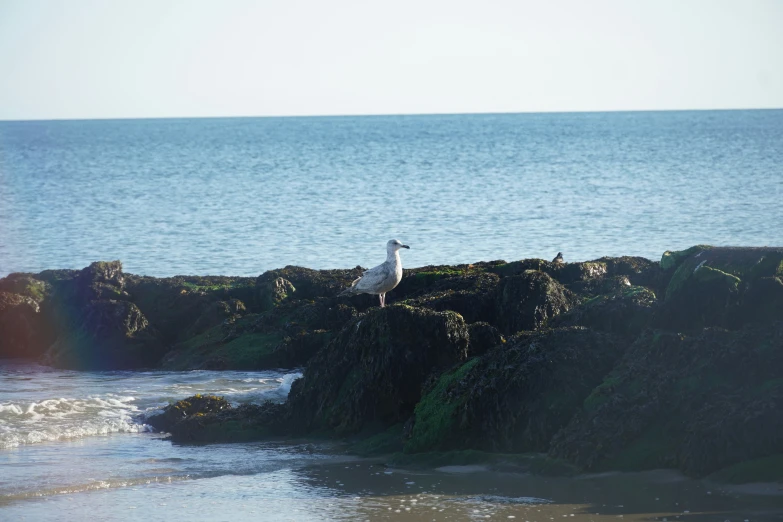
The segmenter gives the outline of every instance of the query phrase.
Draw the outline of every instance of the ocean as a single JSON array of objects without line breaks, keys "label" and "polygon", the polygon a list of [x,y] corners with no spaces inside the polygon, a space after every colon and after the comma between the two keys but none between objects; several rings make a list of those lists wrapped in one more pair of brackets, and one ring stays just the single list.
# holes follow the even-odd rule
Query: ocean
[{"label": "ocean", "polygon": [[254,275],[290,264],[318,268],[373,266],[384,259],[386,240],[396,237],[412,247],[402,259],[406,267],[534,257],[550,259],[561,250],[567,262],[611,255],[638,255],[657,260],[665,250],[698,245],[783,245],[783,110],[271,118],[179,119],[0,122],[0,274],[56,268],[81,268],[93,261],[121,259],[127,272],[148,275]]}]

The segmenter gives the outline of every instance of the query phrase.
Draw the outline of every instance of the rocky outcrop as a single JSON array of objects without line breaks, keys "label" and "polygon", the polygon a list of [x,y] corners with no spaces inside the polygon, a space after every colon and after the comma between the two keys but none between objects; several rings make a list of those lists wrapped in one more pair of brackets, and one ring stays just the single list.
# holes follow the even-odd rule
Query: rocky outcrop
[{"label": "rocky outcrop", "polygon": [[349,322],[329,345],[317,353],[307,366],[302,377],[292,385],[288,403],[294,429],[300,432],[326,431],[341,435],[356,433],[365,428],[385,427],[408,420],[420,398],[422,385],[428,376],[467,358],[468,330],[463,318],[454,312],[438,312],[401,305],[375,309]]},{"label": "rocky outcrop", "polygon": [[584,401],[583,406],[567,427],[554,438],[551,450],[553,456],[570,460],[586,470],[623,469],[627,470],[675,467],[694,475],[704,475],[740,461],[783,452],[783,381],[780,376],[783,368],[783,321],[767,326],[751,325],[737,331],[709,328],[693,335],[650,330],[638,338],[622,359]]},{"label": "rocky outcrop", "polygon": [[675,468],[700,476],[783,454],[783,385],[783,248],[715,248],[700,245],[684,251],[665,253],[660,263],[636,257],[602,258],[589,262],[557,264],[534,259],[408,269],[383,310],[374,296],[337,296],[363,270],[313,270],[291,266],[252,278],[182,276],[160,279],[124,274],[119,262],[95,263],[82,271],[52,270],[36,274],[13,274],[0,280],[0,355],[36,356],[47,347],[46,360],[56,365],[82,369],[101,368],[232,369],[305,368],[285,404],[234,406],[211,398],[192,398],[151,422],[183,443],[310,435],[359,438],[366,448],[404,449],[406,457],[430,451],[543,452],[588,470]]},{"label": "rocky outcrop", "polygon": [[40,307],[37,301],[30,297],[22,295],[0,291],[0,357],[7,357],[28,358],[40,356],[46,349],[50,341],[45,324],[41,316]]},{"label": "rocky outcrop", "polygon": [[151,366],[161,357],[163,347],[155,331],[139,308],[129,301],[129,295],[125,289],[125,279],[120,261],[108,262],[96,262],[69,278],[59,278],[51,282],[52,292],[47,304],[51,307],[51,320],[56,339],[43,356],[44,363],[60,367],[79,369],[109,369]]},{"label": "rocky outcrop", "polygon": [[284,406],[269,402],[259,405],[248,404],[235,407],[227,402],[223,397],[196,395],[176,402],[166,407],[161,414],[150,417],[144,421],[157,430],[170,433],[172,440],[184,443],[237,442],[255,440],[270,436],[283,436],[282,423],[284,416]]},{"label": "rocky outcrop", "polygon": [[670,276],[664,294],[665,300],[655,321],[655,326],[669,330],[697,330],[704,327],[715,326],[736,329],[747,323],[763,321],[773,318],[783,307],[780,297],[780,285],[783,278],[783,248],[737,248],[699,246],[680,252],[665,252],[661,264]]},{"label": "rocky outcrop", "polygon": [[485,354],[441,375],[438,380],[433,382],[417,406],[411,435],[405,446],[406,452],[461,449],[472,449],[499,452],[542,452],[548,449],[550,439],[564,426],[579,409],[583,401],[621,354],[625,345],[616,338],[579,327],[519,333]]},{"label": "rocky outcrop", "polygon": [[496,324],[503,333],[508,335],[523,330],[536,330],[545,325],[547,321],[562,313],[567,311],[578,302],[574,294],[544,272],[532,270],[527,270],[520,274],[504,278],[499,284],[495,304]]},{"label": "rocky outcrop", "polygon": [[647,287],[631,286],[629,280],[624,276],[620,276],[621,281],[615,290],[613,286],[607,287],[608,293],[590,298],[556,318],[550,324],[554,326],[585,326],[597,331],[620,334],[627,337],[634,338],[650,325],[659,302],[654,292]]},{"label": "rocky outcrop", "polygon": [[258,277],[256,284],[259,299],[264,305],[268,304],[269,293],[277,295],[273,299],[279,299],[283,295],[287,295],[295,290],[297,299],[311,299],[321,297],[334,297],[351,284],[353,280],[362,275],[364,270],[360,266],[350,270],[314,270],[302,267],[292,266],[286,266],[285,268],[268,271]]}]

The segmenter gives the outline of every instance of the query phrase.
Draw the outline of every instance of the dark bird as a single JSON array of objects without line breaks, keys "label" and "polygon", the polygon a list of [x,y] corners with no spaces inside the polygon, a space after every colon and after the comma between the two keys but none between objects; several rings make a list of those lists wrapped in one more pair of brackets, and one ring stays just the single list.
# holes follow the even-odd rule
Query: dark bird
[{"label": "dark bird", "polygon": [[563,256],[561,252],[558,252],[557,256],[552,260],[552,263],[558,264],[562,264],[563,262]]}]

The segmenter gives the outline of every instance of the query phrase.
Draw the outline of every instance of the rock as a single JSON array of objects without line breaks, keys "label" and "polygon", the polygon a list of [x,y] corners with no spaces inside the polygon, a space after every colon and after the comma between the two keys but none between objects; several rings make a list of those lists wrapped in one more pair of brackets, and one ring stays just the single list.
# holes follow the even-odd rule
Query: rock
[{"label": "rock", "polygon": [[469,275],[457,275],[438,279],[430,286],[419,289],[418,293],[423,295],[407,299],[403,302],[408,305],[427,308],[438,311],[450,310],[459,313],[467,322],[488,321],[494,321],[495,313],[495,296],[500,277],[491,273],[477,272]]},{"label": "rock", "polygon": [[304,366],[312,356],[331,339],[334,330],[339,330],[357,314],[356,310],[334,299],[318,298],[312,300],[283,301],[278,306],[259,314],[234,315],[215,326],[175,345],[162,361],[161,366],[166,369],[173,370],[207,369],[214,370],[257,370],[287,368],[292,369]]},{"label": "rock", "polygon": [[187,330],[186,337],[191,337],[202,333],[226,321],[235,320],[245,314],[246,308],[243,302],[237,299],[231,299],[227,301],[216,301],[206,305],[205,309],[192,325]]},{"label": "rock", "polygon": [[196,444],[213,443],[246,442],[267,439],[273,437],[279,439],[286,436],[287,422],[285,406],[267,401],[259,405],[253,404],[246,404],[200,415],[198,414],[188,416],[172,426],[169,431],[172,441],[178,443],[192,443]]},{"label": "rock", "polygon": [[259,278],[256,283],[257,291],[257,299],[261,310],[268,310],[276,306],[293,294],[296,290],[293,284],[289,280],[280,277],[271,280],[267,278],[263,279]]},{"label": "rock", "polygon": [[21,273],[13,273],[4,278],[0,279],[0,292],[5,292],[11,294],[15,294],[30,298],[40,305],[51,290],[50,285],[31,274]]},{"label": "rock", "polygon": [[302,331],[290,336],[286,336],[270,355],[265,365],[271,368],[299,368],[305,366],[315,354],[326,346],[330,342],[334,335],[331,331],[323,330],[313,330],[311,331]]},{"label": "rock", "polygon": [[188,417],[196,415],[201,416],[226,410],[233,408],[223,397],[197,394],[165,407],[162,413],[148,417],[145,423],[151,426],[158,431],[171,432],[175,425],[181,422]]},{"label": "rock", "polygon": [[130,295],[129,299],[135,303],[159,333],[161,338],[165,344],[172,345],[186,340],[203,331],[217,322],[240,316],[246,312],[248,304],[255,302],[254,291],[256,279],[218,276],[180,276],[165,278],[129,275],[125,277],[127,291]]},{"label": "rock", "polygon": [[494,273],[502,277],[509,277],[522,274],[529,270],[543,272],[554,278],[562,271],[565,265],[561,263],[555,263],[540,259],[523,259],[525,260],[514,261],[507,263],[503,262],[499,262],[493,266],[488,267],[487,271]]},{"label": "rock", "polygon": [[172,441],[179,443],[195,443],[242,442],[262,439],[271,435],[282,435],[281,427],[285,421],[285,409],[283,405],[273,403],[268,401],[260,405],[247,404],[234,407],[222,397],[201,395],[199,394],[179,401],[164,408],[162,413],[149,417],[145,422],[158,431],[170,433]]},{"label": "rock", "polygon": [[[610,294],[597,296],[582,303],[557,317],[551,322],[551,326],[583,326],[599,331],[618,334],[634,338],[651,324],[658,302],[655,293],[648,288],[622,285]],[[623,278],[627,276],[617,276]]]},{"label": "rock", "polygon": [[57,339],[43,356],[43,363],[58,367],[87,370],[112,369],[126,369],[150,367],[157,363],[164,353],[164,347],[144,316],[136,305],[127,301],[107,300],[96,300],[90,302],[77,311],[71,311],[69,322],[63,325]]},{"label": "rock", "polygon": [[51,341],[51,335],[43,321],[38,302],[31,297],[0,291],[0,357],[35,358],[41,355],[46,349]]},{"label": "rock", "polygon": [[527,270],[521,274],[503,278],[498,286],[495,302],[495,325],[505,334],[509,335],[522,330],[535,330],[544,326],[548,320],[570,309],[577,301],[573,294],[545,273],[533,270]]},{"label": "rock", "polygon": [[[353,280],[362,275],[364,270],[359,267],[349,270],[315,270],[294,266],[287,266],[282,269],[268,271],[258,277],[256,285],[260,301],[264,301],[271,285],[274,286],[278,278],[282,278],[293,286],[296,290],[296,299],[312,299],[318,297],[334,297],[350,285]],[[286,295],[290,295],[286,289]]]},{"label": "rock", "polygon": [[[665,252],[660,265],[667,267],[670,275],[665,294],[665,299],[654,323],[657,327],[672,330],[697,330],[704,327],[717,326],[734,329],[742,327],[746,322],[755,320],[753,312],[766,306],[758,301],[761,295],[754,293],[766,285],[775,294],[774,283],[768,279],[783,276],[783,248],[741,248],[697,246],[681,252]],[[757,282],[767,277],[768,283]]]},{"label": "rock", "polygon": [[126,299],[129,295],[124,291],[125,279],[122,269],[122,265],[120,261],[112,261],[108,262],[94,262],[79,273],[76,279],[76,297],[84,301],[107,299]]},{"label": "rock", "polygon": [[289,410],[297,432],[304,433],[320,430],[340,435],[356,433],[365,428],[386,428],[409,418],[421,395],[421,387],[428,375],[466,359],[469,332],[462,318],[453,312],[437,312],[398,304],[381,308],[375,308],[348,323],[329,345],[318,352],[309,363],[302,377],[293,383],[289,397]]},{"label": "rock", "polygon": [[495,327],[488,323],[484,322],[477,322],[468,325],[469,337],[469,356],[475,356],[482,355],[491,349],[506,342],[505,339]]},{"label": "rock", "polygon": [[620,356],[625,345],[614,337],[581,328],[566,328],[536,332],[521,332],[480,357],[473,358],[458,368],[444,374],[428,388],[415,410],[415,421],[410,439],[405,444],[406,453],[440,450],[471,449],[499,452],[538,452],[547,450],[552,436],[568,422],[594,387]]},{"label": "rock", "polygon": [[593,261],[563,264],[559,266],[559,271],[556,277],[558,281],[565,285],[582,282],[582,283],[603,278],[608,274],[607,262],[600,261]]},{"label": "rock", "polygon": [[738,462],[783,452],[783,432],[780,420],[783,416],[783,382],[780,371],[783,366],[783,321],[764,325],[749,325],[738,331],[710,327],[692,335],[649,330],[641,335],[614,368],[585,400],[581,410],[553,440],[550,455],[556,458],[563,458],[587,470],[633,470],[676,467],[692,475],[703,476]]},{"label": "rock", "polygon": [[480,280],[487,275],[493,275],[492,269],[505,263],[501,261],[493,261],[459,265],[431,265],[410,269],[404,269],[403,277],[399,284],[392,292],[398,300],[412,299],[430,293],[451,290],[457,291],[464,290],[472,290],[489,282],[497,281],[498,277]]},{"label": "rock", "polygon": [[742,324],[751,323],[770,323],[783,318],[783,278],[779,277],[761,277],[748,284],[743,296],[743,304],[739,320]]},{"label": "rock", "polygon": [[602,263],[606,266],[606,277],[611,278],[616,278],[623,277],[627,279],[631,286],[637,286],[650,288],[657,293],[661,291],[664,280],[664,276],[663,271],[659,263],[641,257],[627,256],[620,257],[602,257],[596,261]]},{"label": "rock", "polygon": [[277,330],[282,327],[288,330],[294,326],[304,330],[340,330],[348,322],[359,314],[356,309],[333,298],[316,298],[311,300],[299,300],[282,303],[277,307],[261,315],[260,327],[265,331]]},{"label": "rock", "polygon": [[220,370],[257,370],[277,367],[273,354],[283,340],[284,333],[276,329],[265,330],[258,327],[262,314],[249,314],[235,320],[233,323],[225,322],[175,345],[160,362],[160,367],[167,370],[192,370],[197,369]]}]

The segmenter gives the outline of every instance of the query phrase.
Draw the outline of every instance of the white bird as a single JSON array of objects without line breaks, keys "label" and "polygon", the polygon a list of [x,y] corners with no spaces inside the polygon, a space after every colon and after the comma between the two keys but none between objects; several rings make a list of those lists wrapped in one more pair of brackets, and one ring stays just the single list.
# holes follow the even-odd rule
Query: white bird
[{"label": "white bird", "polygon": [[409,249],[410,247],[401,243],[399,240],[394,239],[387,241],[387,258],[385,262],[364,272],[362,276],[353,281],[350,287],[343,291],[340,295],[352,295],[365,293],[378,295],[381,307],[385,307],[385,295],[399,284],[402,278],[403,271],[399,251],[402,248]]}]

